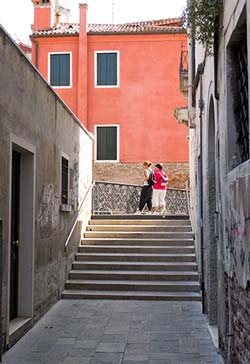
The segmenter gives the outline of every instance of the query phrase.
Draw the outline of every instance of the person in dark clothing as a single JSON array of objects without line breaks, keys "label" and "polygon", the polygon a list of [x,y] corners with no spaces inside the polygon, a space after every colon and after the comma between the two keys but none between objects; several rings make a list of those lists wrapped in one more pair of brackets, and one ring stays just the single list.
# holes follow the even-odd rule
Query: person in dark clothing
[{"label": "person in dark clothing", "polygon": [[153,176],[153,172],[151,168],[150,167],[152,163],[150,161],[146,161],[143,163],[144,173],[144,177],[142,182],[143,186],[140,197],[139,206],[139,211],[138,209],[137,213],[142,213],[144,206],[147,205],[149,213],[151,211],[152,207],[152,196],[153,190],[151,185],[149,185],[149,179]]}]

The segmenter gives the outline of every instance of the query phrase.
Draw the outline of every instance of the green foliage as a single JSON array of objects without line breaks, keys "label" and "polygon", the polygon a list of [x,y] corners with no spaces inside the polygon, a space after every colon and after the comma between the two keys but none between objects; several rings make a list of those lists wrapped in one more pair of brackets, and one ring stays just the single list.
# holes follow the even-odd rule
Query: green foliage
[{"label": "green foliage", "polygon": [[218,20],[223,6],[223,1],[219,0],[187,0],[187,4],[183,14],[184,22],[188,28],[191,36],[206,47],[208,53],[211,54],[213,45],[214,35],[219,29],[219,24]]}]

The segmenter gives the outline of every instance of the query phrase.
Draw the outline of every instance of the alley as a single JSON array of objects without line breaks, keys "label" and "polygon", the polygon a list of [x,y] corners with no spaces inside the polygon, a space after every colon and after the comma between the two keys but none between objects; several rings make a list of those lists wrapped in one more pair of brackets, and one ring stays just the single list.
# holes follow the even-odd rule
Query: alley
[{"label": "alley", "polygon": [[118,300],[61,300],[10,350],[3,356],[3,364],[99,364],[103,363],[116,364],[221,364],[222,360],[218,355],[209,334],[206,318],[201,312],[201,304],[197,302],[183,302]]}]

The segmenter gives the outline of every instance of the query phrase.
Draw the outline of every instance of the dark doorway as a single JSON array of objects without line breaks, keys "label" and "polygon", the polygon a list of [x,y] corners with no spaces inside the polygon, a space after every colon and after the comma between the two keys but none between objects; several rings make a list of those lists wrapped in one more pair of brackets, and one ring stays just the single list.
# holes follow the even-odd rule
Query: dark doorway
[{"label": "dark doorway", "polygon": [[21,154],[13,150],[12,161],[12,184],[11,207],[11,235],[10,248],[11,252],[10,259],[10,320],[17,318],[18,314],[18,281],[19,259],[19,232],[20,210],[20,170]]}]

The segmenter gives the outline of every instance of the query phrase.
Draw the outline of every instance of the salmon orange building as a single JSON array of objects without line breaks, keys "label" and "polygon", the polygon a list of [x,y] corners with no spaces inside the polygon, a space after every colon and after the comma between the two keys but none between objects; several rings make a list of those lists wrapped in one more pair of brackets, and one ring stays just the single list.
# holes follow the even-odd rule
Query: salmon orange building
[{"label": "salmon orange building", "polygon": [[142,161],[147,160],[163,163],[170,180],[170,186],[183,187],[188,177],[188,144],[186,139],[187,131],[185,125],[178,124],[174,116],[175,107],[186,105],[186,100],[179,90],[179,64],[181,49],[186,48],[186,34],[179,18],[121,24],[87,24],[87,4],[80,4],[80,23],[70,23],[66,21],[67,10],[58,4],[58,0],[32,0],[34,5],[34,18],[33,33],[31,37],[32,45],[32,61],[51,85],[82,122],[95,136],[94,161],[94,179],[99,180],[136,183],[141,181]]}]

